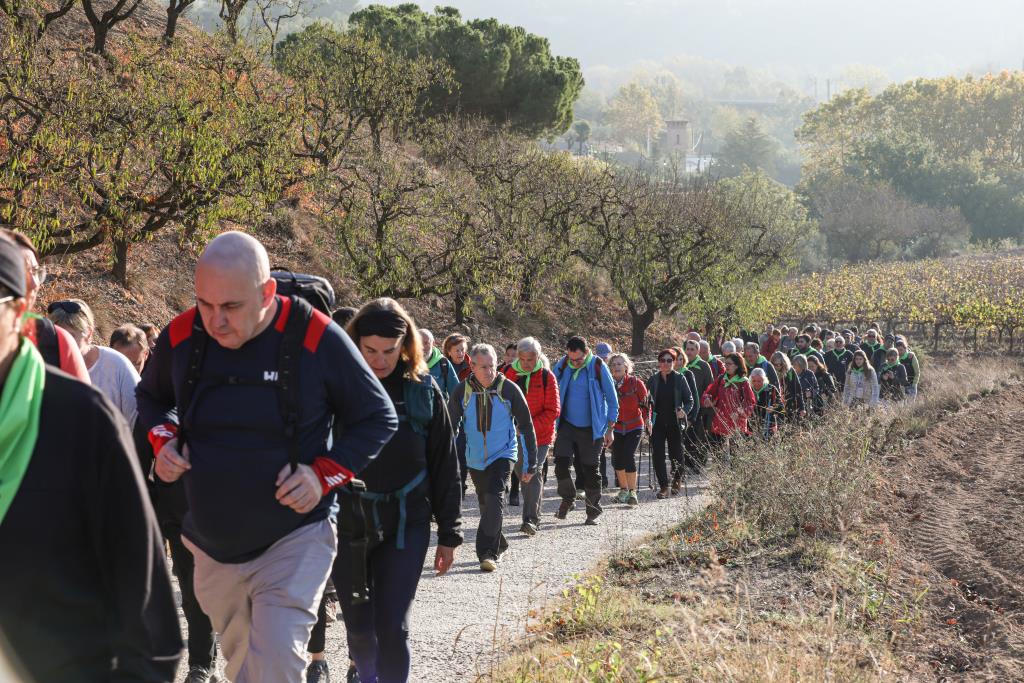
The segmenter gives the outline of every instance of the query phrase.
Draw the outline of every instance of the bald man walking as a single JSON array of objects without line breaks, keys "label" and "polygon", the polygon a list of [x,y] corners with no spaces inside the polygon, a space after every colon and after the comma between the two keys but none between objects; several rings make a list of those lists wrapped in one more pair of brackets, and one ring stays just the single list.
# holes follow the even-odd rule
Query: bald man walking
[{"label": "bald man walking", "polygon": [[[300,299],[278,296],[265,249],[256,239],[239,232],[227,232],[210,241],[195,270],[196,306],[173,320],[159,336],[153,359],[145,369],[137,393],[140,419],[148,430],[155,457],[153,470],[159,483],[183,481],[188,508],[182,527],[182,541],[195,558],[194,587],[199,603],[219,633],[227,663],[226,676],[234,683],[300,683],[305,667],[305,647],[317,618],[316,611],[337,550],[332,511],[336,488],[348,482],[373,459],[397,429],[397,416],[387,395],[343,330]],[[335,438],[328,449],[328,435],[336,424]]]}]

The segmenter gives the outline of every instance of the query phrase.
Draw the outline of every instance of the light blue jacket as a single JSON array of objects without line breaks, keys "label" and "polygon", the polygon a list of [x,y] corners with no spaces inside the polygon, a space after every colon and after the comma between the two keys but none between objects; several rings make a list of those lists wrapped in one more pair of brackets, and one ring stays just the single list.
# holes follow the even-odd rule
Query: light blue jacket
[{"label": "light blue jacket", "polygon": [[[502,458],[516,462],[522,450],[524,472],[535,473],[537,466],[537,451],[536,438],[528,405],[520,389],[515,383],[499,375],[496,381],[481,393],[473,391],[470,380],[463,381],[453,392],[449,400],[449,412],[454,426],[461,428],[467,439],[466,458],[468,468],[480,471]],[[480,416],[477,396],[483,396],[489,408],[489,420]],[[484,432],[482,425],[488,428]]]},{"label": "light blue jacket", "polygon": [[[579,371],[586,374],[589,392],[592,432],[594,440],[602,438],[612,424],[617,420],[619,411],[618,397],[613,378],[605,363],[596,356],[591,356],[585,367]],[[552,369],[558,381],[564,415],[565,403],[570,382],[575,369],[570,366],[565,356]]]}]

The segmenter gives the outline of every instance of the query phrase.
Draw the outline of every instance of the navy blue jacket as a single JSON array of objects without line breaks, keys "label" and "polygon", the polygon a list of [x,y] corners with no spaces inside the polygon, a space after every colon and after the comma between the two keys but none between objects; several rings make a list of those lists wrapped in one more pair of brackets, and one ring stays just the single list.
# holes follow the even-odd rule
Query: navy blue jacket
[{"label": "navy blue jacket", "polygon": [[[336,494],[332,491],[310,512],[302,516],[275,500],[276,476],[289,463],[289,442],[285,437],[277,387],[273,384],[291,300],[280,298],[271,326],[235,351],[221,347],[211,336],[208,340],[201,376],[192,396],[188,414],[182,418],[188,433],[190,468],[183,476],[188,508],[182,530],[185,536],[218,562],[239,563],[255,558],[274,543],[301,526],[323,520],[331,514]],[[301,406],[299,462],[310,466],[317,457],[326,457],[358,475],[397,431],[397,415],[387,394],[345,332],[322,313],[314,311],[305,338],[299,366],[299,394]],[[197,312],[195,307],[174,319],[160,334],[152,361],[147,365],[137,389],[139,420],[145,428],[178,421],[176,406],[183,391],[192,344],[192,325]],[[333,423],[336,427],[332,447],[326,445]],[[228,378],[236,378],[244,383],[229,383]]]}]

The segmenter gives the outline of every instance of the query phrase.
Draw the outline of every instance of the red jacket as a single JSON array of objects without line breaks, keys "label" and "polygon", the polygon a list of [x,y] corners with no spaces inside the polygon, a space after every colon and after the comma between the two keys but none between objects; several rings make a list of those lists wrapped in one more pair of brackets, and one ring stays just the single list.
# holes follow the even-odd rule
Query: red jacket
[{"label": "red jacket", "polygon": [[619,412],[618,419],[614,426],[614,430],[619,433],[626,433],[643,428],[645,422],[650,420],[651,411],[648,399],[649,392],[644,382],[632,375],[628,375],[621,384],[617,385],[617,390],[619,405]]},{"label": "red jacket", "polygon": [[725,376],[721,376],[705,390],[703,397],[712,401],[714,412],[711,429],[714,434],[721,436],[729,436],[736,432],[749,433],[748,420],[752,414],[757,401],[748,380],[744,378],[737,382],[727,386]]},{"label": "red jacket", "polygon": [[773,336],[769,336],[768,340],[760,350],[761,355],[770,360],[772,354],[779,349],[780,341]]},{"label": "red jacket", "polygon": [[561,411],[561,404],[557,379],[550,370],[546,369],[537,370],[529,376],[529,383],[527,388],[527,377],[519,375],[515,369],[510,366],[505,371],[506,378],[516,383],[524,393],[532,418],[538,446],[549,446],[553,442],[555,427]]}]

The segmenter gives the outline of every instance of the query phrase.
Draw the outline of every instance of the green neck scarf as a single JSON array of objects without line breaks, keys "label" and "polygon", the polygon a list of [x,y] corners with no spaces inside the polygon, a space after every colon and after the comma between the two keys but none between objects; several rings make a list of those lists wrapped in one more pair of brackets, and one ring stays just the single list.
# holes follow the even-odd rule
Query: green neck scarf
[{"label": "green neck scarf", "polygon": [[907,351],[899,357],[899,362],[902,362],[901,363],[909,358],[909,351]]},{"label": "green neck scarf", "polygon": [[743,376],[736,375],[727,379],[726,379],[723,385],[723,388],[727,388],[731,386],[739,384],[747,381],[747,377]]},{"label": "green neck scarf", "polygon": [[0,524],[4,518],[19,489],[29,464],[38,437],[41,405],[45,380],[45,365],[34,344],[23,338],[0,395]]},{"label": "green neck scarf", "polygon": [[886,372],[890,370],[892,370],[898,367],[899,363],[898,362],[893,364],[887,364],[889,363],[884,364],[882,368],[882,372]]},{"label": "green neck scarf", "polygon": [[[578,377],[579,373],[584,369],[588,367],[593,361],[594,357],[592,352],[588,352],[587,356],[584,358],[582,363],[579,368],[573,368],[574,371],[572,376],[572,380],[575,381]],[[571,363],[568,367],[572,368]]]},{"label": "green neck scarf", "polygon": [[759,355],[755,363],[755,365],[760,365],[767,362],[767,360],[764,356],[759,354]]},{"label": "green neck scarf", "polygon": [[764,382],[766,383],[762,385],[761,389],[755,390],[755,394],[759,397],[763,392],[769,389],[772,385],[768,384],[770,383]]},{"label": "green neck scarf", "polygon": [[863,374],[865,370],[865,366],[860,366],[860,367],[853,365],[851,365],[851,370],[855,372],[861,373]]},{"label": "green neck scarf", "polygon": [[442,354],[440,350],[436,347],[432,347],[432,349],[429,358],[427,359],[427,363],[428,369],[433,369],[438,363],[442,359]]},{"label": "green neck scarf", "polygon": [[690,362],[686,365],[686,369],[693,370],[698,367],[701,360],[698,355],[694,360]]},{"label": "green neck scarf", "polygon": [[513,362],[511,366],[518,376],[526,376],[525,384],[524,395],[528,394],[530,382],[532,375],[544,369],[538,357],[537,362],[533,371],[528,373],[523,370],[520,362],[518,359]]}]

